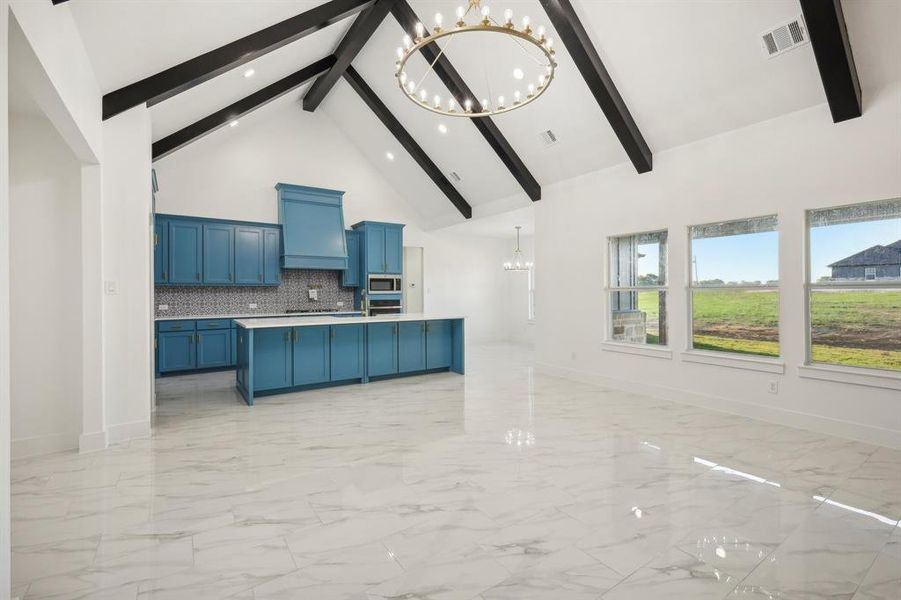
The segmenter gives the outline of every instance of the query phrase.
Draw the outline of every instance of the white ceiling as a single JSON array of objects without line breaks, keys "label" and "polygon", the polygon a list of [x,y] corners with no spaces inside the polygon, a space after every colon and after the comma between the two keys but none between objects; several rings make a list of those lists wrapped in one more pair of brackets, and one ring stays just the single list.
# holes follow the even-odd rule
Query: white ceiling
[{"label": "white ceiling", "polygon": [[[573,0],[577,11],[652,151],[658,152],[825,102],[825,98],[810,46],[804,46],[773,59],[767,59],[760,45],[760,33],[800,15],[797,0],[642,0]],[[322,0],[133,0],[129,2],[79,0],[65,4],[77,21],[103,91],[108,92],[320,4]],[[556,38],[559,64],[556,80],[543,98],[523,109],[495,118],[496,123],[540,184],[544,185],[627,161],[626,155],[562,44]],[[522,189],[475,127],[465,119],[444,118],[415,107],[397,88],[394,76],[395,50],[404,32],[389,15],[353,65],[444,173],[455,171],[464,178],[456,187],[475,209],[509,196],[507,205],[525,207],[531,204]],[[332,52],[352,22],[348,19],[152,107],[155,140],[160,138]],[[430,228],[458,223],[462,217],[343,80],[322,104],[323,118],[331,118],[399,191],[405,193]],[[864,89],[868,77],[887,70],[897,78],[897,59],[886,58],[886,44],[896,48],[898,3],[875,0],[846,0],[843,4]],[[445,51],[476,93],[484,79],[484,56],[500,60],[507,56],[488,41],[467,46],[457,41]],[[491,1],[493,15],[512,7],[518,19],[527,13],[535,24],[550,24],[537,0]],[[415,11],[428,24],[439,11],[449,20],[460,0],[409,0]],[[517,83],[502,70],[492,74],[491,81],[509,97]],[[537,133],[551,128],[561,141],[546,148]],[[449,94],[432,75],[426,84],[430,93]],[[249,66],[257,71],[253,78],[245,79],[242,72]],[[439,122],[448,127],[446,136],[438,132]],[[388,150],[397,157],[394,162],[385,159]]]}]

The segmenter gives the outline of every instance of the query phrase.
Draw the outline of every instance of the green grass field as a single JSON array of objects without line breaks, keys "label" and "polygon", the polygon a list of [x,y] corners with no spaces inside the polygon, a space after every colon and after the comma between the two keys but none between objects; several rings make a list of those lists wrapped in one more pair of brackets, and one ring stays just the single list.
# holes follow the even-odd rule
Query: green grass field
[{"label": "green grass field", "polygon": [[[815,362],[896,370],[901,370],[901,291],[814,291],[811,299],[812,357]],[[779,356],[778,326],[779,300],[777,291],[733,290],[696,290],[693,295],[693,347],[702,349],[768,356]],[[648,314],[648,343],[658,343],[657,323],[659,311],[659,300],[656,292],[641,292],[639,296],[639,308]]]}]

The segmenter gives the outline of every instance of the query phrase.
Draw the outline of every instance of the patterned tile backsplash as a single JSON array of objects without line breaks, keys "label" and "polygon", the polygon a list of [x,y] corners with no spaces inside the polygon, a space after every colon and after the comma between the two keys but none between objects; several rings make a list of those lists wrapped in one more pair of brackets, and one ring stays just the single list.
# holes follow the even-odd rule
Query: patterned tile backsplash
[{"label": "patterned tile backsplash", "polygon": [[[290,309],[320,309],[339,310],[337,302],[343,302],[343,310],[353,310],[353,289],[340,286],[341,276],[340,271],[282,270],[282,284],[276,287],[217,287],[156,285],[154,307],[156,317],[173,317],[199,315],[233,315],[282,313]],[[315,301],[309,300],[308,291],[311,287],[317,287],[319,300]],[[168,306],[168,310],[159,311],[160,304]],[[248,308],[251,303],[257,304],[257,309]]]}]

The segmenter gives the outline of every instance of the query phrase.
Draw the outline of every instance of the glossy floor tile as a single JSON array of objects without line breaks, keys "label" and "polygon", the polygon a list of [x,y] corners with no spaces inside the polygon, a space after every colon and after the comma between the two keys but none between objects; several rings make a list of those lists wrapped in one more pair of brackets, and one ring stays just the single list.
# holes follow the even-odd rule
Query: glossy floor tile
[{"label": "glossy floor tile", "polygon": [[526,349],[497,345],[469,347],[467,376],[443,374],[261,398],[252,409],[242,403],[229,372],[160,379],[153,437],[92,454],[64,453],[12,463],[13,592],[25,598],[155,599],[466,600],[686,599],[897,600],[901,597],[901,452],[535,374]]}]

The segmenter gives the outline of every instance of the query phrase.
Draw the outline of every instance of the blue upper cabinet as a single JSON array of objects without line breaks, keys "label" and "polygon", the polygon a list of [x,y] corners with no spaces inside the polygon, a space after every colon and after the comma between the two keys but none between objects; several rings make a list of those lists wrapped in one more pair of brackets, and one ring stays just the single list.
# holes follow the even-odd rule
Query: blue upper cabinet
[{"label": "blue upper cabinet", "polygon": [[283,268],[308,269],[347,270],[348,260],[343,213],[343,192],[325,189],[279,183],[276,187],[279,200],[279,220],[282,226],[282,264]]},{"label": "blue upper cabinet", "polygon": [[363,284],[361,282],[360,255],[361,251],[360,244],[360,233],[356,231],[350,230],[345,232],[348,255],[348,268],[342,273],[342,286],[347,287],[359,287]]},{"label": "blue upper cabinet", "polygon": [[254,285],[260,285],[264,283],[264,244],[262,228],[240,226],[235,228],[235,280],[237,284]]},{"label": "blue upper cabinet", "polygon": [[202,223],[195,221],[171,220],[169,224],[169,282],[183,284],[187,283],[200,284],[202,269]]},{"label": "blue upper cabinet", "polygon": [[155,215],[154,234],[154,283],[158,285],[184,285],[233,286],[237,285],[272,286],[281,284],[280,250],[281,240],[280,229],[277,225],[168,215]]},{"label": "blue upper cabinet", "polygon": [[281,283],[280,251],[280,231],[275,228],[265,228],[263,231],[263,254],[264,262],[263,266],[264,284],[269,285],[277,285]]},{"label": "blue upper cabinet", "polygon": [[365,267],[365,273],[361,276],[364,283],[367,279],[369,274],[401,274],[403,270],[403,225],[399,224],[365,221],[353,225],[353,229],[362,235],[361,247],[364,255],[362,263]]},{"label": "blue upper cabinet", "polygon": [[154,284],[163,284],[168,283],[168,272],[169,268],[168,259],[169,254],[168,231],[168,220],[155,217],[154,224]]},{"label": "blue upper cabinet", "polygon": [[203,283],[208,284],[226,285],[232,283],[233,279],[235,227],[227,224],[207,223],[203,225]]}]

